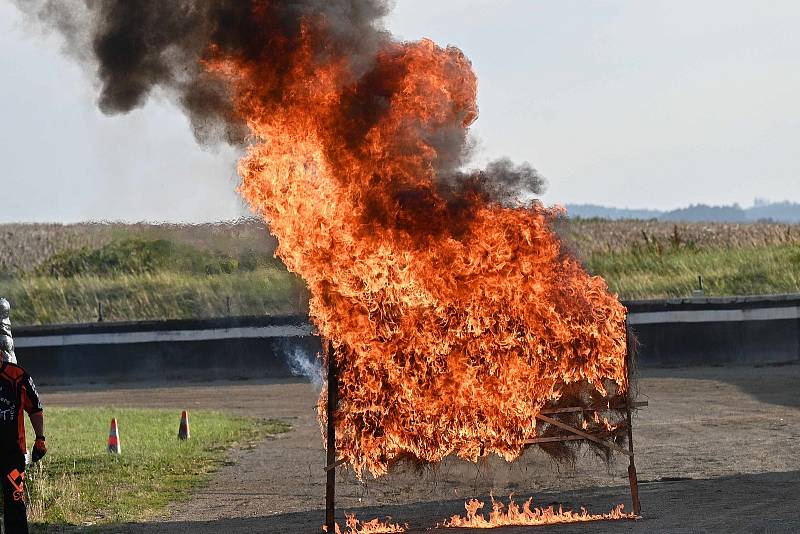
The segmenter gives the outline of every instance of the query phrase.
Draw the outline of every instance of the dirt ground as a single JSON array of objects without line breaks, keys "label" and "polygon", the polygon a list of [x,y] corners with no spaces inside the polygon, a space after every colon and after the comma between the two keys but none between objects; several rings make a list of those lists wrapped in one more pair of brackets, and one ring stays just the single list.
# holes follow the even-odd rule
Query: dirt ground
[{"label": "dirt ground", "polygon": [[[642,370],[639,379],[639,399],[651,403],[633,419],[643,516],[642,520],[539,527],[497,529],[497,533],[650,532],[685,533],[718,532],[800,532],[800,364],[778,367],[705,368]],[[67,406],[102,405],[219,409],[253,416],[284,419],[293,425],[293,431],[265,442],[253,450],[231,452],[233,462],[218,473],[212,485],[198,492],[189,503],[173,506],[164,521],[103,527],[102,532],[147,533],[164,532],[237,533],[319,533],[324,514],[324,449],[314,410],[317,393],[309,383],[294,381],[254,382],[250,381],[185,384],[75,386],[41,391],[46,404]],[[572,467],[554,465],[542,452],[532,450],[511,465],[495,458],[479,466],[452,459],[422,473],[404,468],[382,478],[359,483],[345,468],[338,471],[337,498],[340,513],[353,512],[362,518],[391,515],[395,520],[409,524],[412,532],[422,532],[453,514],[463,512],[464,500],[471,497],[504,496],[513,492],[522,499],[532,495],[537,505],[562,504],[567,508],[587,507],[591,512],[606,512],[618,503],[630,504],[625,459],[620,459],[609,469],[589,452]]]}]

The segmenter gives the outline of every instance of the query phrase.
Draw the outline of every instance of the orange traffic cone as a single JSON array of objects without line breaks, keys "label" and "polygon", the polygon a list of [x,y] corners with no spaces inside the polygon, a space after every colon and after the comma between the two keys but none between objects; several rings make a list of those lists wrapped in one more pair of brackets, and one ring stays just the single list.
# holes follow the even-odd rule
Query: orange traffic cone
[{"label": "orange traffic cone", "polygon": [[178,438],[183,440],[190,439],[190,432],[189,427],[188,414],[186,410],[183,410],[181,414],[180,427],[179,425]]},{"label": "orange traffic cone", "polygon": [[115,454],[121,454],[121,445],[119,435],[117,422],[116,418],[112,418],[110,430],[108,440],[108,452]]}]

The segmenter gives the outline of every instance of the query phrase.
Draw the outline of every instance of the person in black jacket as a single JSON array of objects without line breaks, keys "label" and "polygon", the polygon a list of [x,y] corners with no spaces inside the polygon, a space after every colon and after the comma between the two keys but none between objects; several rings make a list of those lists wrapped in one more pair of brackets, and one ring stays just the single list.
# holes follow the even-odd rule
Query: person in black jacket
[{"label": "person in black jacket", "polygon": [[0,476],[2,484],[4,512],[4,524],[6,534],[28,534],[28,529],[24,487],[26,443],[23,411],[27,413],[36,436],[35,443],[32,450],[32,460],[35,462],[41,459],[47,451],[45,440],[43,407],[32,379],[24,369],[12,362],[12,355],[0,348]]}]

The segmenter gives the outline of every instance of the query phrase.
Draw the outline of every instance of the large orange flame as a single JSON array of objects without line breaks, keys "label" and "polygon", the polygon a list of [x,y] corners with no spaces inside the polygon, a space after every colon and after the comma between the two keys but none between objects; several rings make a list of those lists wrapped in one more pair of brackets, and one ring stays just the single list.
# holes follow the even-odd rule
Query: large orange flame
[{"label": "large orange flame", "polygon": [[[447,163],[455,156],[443,153],[441,138],[454,138],[462,150],[469,126],[477,116],[477,82],[468,59],[455,47],[442,48],[428,40],[409,43],[386,42],[365,74],[334,56],[319,62],[320,46],[311,30],[304,33],[303,45],[289,51],[283,71],[264,71],[260,64],[212,49],[205,60],[208,71],[226,80],[234,90],[237,112],[246,121],[253,141],[239,165],[242,195],[266,220],[279,241],[278,256],[306,281],[311,292],[310,315],[322,336],[336,346],[341,398],[336,414],[337,450],[360,474],[366,469],[377,477],[403,456],[433,463],[452,453],[471,461],[491,452],[513,460],[536,433],[536,415],[546,403],[556,400],[567,385],[582,381],[602,395],[626,390],[624,309],[601,278],[588,276],[575,259],[565,253],[548,223],[559,213],[536,202],[499,203],[479,187],[445,188]],[[279,78],[282,90],[278,99],[273,92]]]},{"label": "large orange flame", "polygon": [[465,504],[466,513],[464,517],[456,515],[443,523],[442,527],[475,528],[493,528],[507,526],[534,526],[552,524],[583,522],[606,520],[637,519],[635,514],[624,512],[624,505],[618,505],[611,512],[604,514],[590,514],[583,507],[580,512],[564,511],[560,505],[557,510],[550,506],[546,508],[531,508],[532,498],[528,499],[521,508],[516,503],[511,496],[507,508],[501,503],[491,498],[492,510],[487,518],[479,512],[484,506],[484,502],[472,499]]}]

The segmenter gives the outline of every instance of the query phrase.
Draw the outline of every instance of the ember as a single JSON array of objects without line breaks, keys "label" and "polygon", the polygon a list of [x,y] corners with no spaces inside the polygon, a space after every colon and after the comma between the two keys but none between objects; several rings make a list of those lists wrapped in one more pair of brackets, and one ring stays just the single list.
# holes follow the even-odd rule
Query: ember
[{"label": "ember", "polygon": [[556,510],[551,506],[544,508],[531,508],[532,498],[528,499],[523,505],[521,509],[510,495],[508,509],[504,511],[505,506],[492,498],[492,510],[487,518],[478,512],[485,506],[483,502],[473,499],[469,500],[465,505],[466,513],[464,517],[454,516],[449,520],[440,525],[444,527],[477,528],[493,528],[505,526],[533,526],[551,524],[583,522],[606,520],[637,519],[638,515],[623,512],[624,505],[619,505],[610,512],[605,514],[589,514],[583,507],[580,512],[564,511],[561,506]]}]

